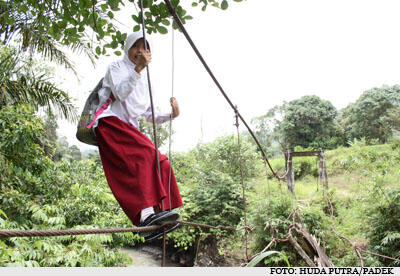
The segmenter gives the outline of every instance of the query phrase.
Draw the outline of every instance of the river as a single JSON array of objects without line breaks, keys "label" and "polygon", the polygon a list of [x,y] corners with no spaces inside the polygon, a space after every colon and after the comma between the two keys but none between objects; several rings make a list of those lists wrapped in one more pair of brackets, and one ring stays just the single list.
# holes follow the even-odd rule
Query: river
[{"label": "river", "polygon": [[[162,249],[154,246],[143,245],[135,247],[125,247],[120,249],[120,251],[129,255],[132,259],[132,264],[128,265],[128,267],[161,267]],[[165,267],[179,267],[180,265],[171,261],[166,259],[165,263]]]}]

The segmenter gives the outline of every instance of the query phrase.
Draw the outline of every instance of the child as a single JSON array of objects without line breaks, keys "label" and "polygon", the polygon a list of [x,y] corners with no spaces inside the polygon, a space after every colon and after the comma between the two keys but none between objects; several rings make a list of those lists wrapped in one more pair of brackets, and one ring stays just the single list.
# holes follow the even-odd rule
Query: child
[{"label": "child", "polygon": [[[161,177],[158,173],[155,148],[150,139],[138,130],[139,124],[138,120],[142,115],[151,123],[152,115],[147,76],[145,68],[151,61],[151,51],[152,47],[150,39],[146,36],[148,50],[144,50],[144,41],[142,32],[135,32],[128,36],[125,43],[124,56],[122,60],[111,63],[103,80],[103,86],[99,93],[100,98],[107,99],[112,94],[115,99],[98,118],[94,125],[101,158],[107,181],[113,193],[123,210],[135,226],[147,226],[174,221],[178,218],[178,214],[173,211],[156,212],[160,210],[162,199],[166,210],[179,207],[183,205],[175,178],[166,155],[159,154]],[[162,123],[178,116],[180,111],[176,99],[172,97],[170,101],[173,113],[154,113],[156,123]],[[151,232],[141,232],[148,242],[164,234],[161,228]],[[170,232],[179,225],[169,225],[165,232]],[[169,173],[171,174],[169,187]]]}]

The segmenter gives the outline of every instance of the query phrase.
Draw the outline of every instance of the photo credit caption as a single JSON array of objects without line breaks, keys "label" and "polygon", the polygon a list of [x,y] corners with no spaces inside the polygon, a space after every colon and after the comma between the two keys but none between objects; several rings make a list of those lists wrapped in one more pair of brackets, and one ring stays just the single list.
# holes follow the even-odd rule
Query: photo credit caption
[{"label": "photo credit caption", "polygon": [[384,267],[362,267],[364,268],[358,267],[298,267],[294,268],[269,268],[269,274],[272,275],[395,275],[394,268]]}]

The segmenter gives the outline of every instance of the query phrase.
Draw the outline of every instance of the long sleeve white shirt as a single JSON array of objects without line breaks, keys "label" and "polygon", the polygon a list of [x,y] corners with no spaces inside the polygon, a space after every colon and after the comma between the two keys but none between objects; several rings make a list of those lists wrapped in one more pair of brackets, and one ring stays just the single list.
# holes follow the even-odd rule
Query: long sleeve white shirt
[{"label": "long sleeve white shirt", "polygon": [[[128,56],[124,56],[123,60],[117,61],[110,64],[103,81],[103,87],[99,92],[100,102],[104,102],[109,98],[111,91],[114,95],[115,99],[101,115],[97,119],[94,125],[96,127],[100,118],[111,116],[115,116],[125,122],[130,124],[136,128],[139,128],[139,118],[143,116],[148,122],[152,122],[152,113],[148,85],[147,74],[145,69],[140,74],[135,71],[135,64],[129,60]],[[155,123],[162,123],[169,120],[171,117],[171,113],[163,113],[154,111],[155,119]],[[154,92],[152,88],[153,99],[154,97]]]}]

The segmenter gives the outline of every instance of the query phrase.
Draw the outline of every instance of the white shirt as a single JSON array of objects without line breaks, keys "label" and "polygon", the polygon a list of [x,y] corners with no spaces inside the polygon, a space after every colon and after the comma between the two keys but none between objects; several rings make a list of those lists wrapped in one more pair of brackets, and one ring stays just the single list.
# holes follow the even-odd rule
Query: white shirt
[{"label": "white shirt", "polygon": [[[100,102],[104,102],[109,98],[111,91],[113,92],[115,99],[101,115],[97,119],[93,127],[96,127],[100,118],[111,116],[115,116],[125,122],[130,124],[136,128],[139,128],[139,118],[143,115],[148,122],[152,122],[152,115],[147,75],[146,70],[143,70],[140,74],[135,71],[135,64],[129,60],[128,56],[126,54],[122,60],[111,63],[108,68],[103,81],[103,88],[99,90]],[[162,123],[169,120],[171,117],[171,113],[165,113],[155,112],[155,123]],[[152,88],[152,94],[154,100],[154,92]]]}]

